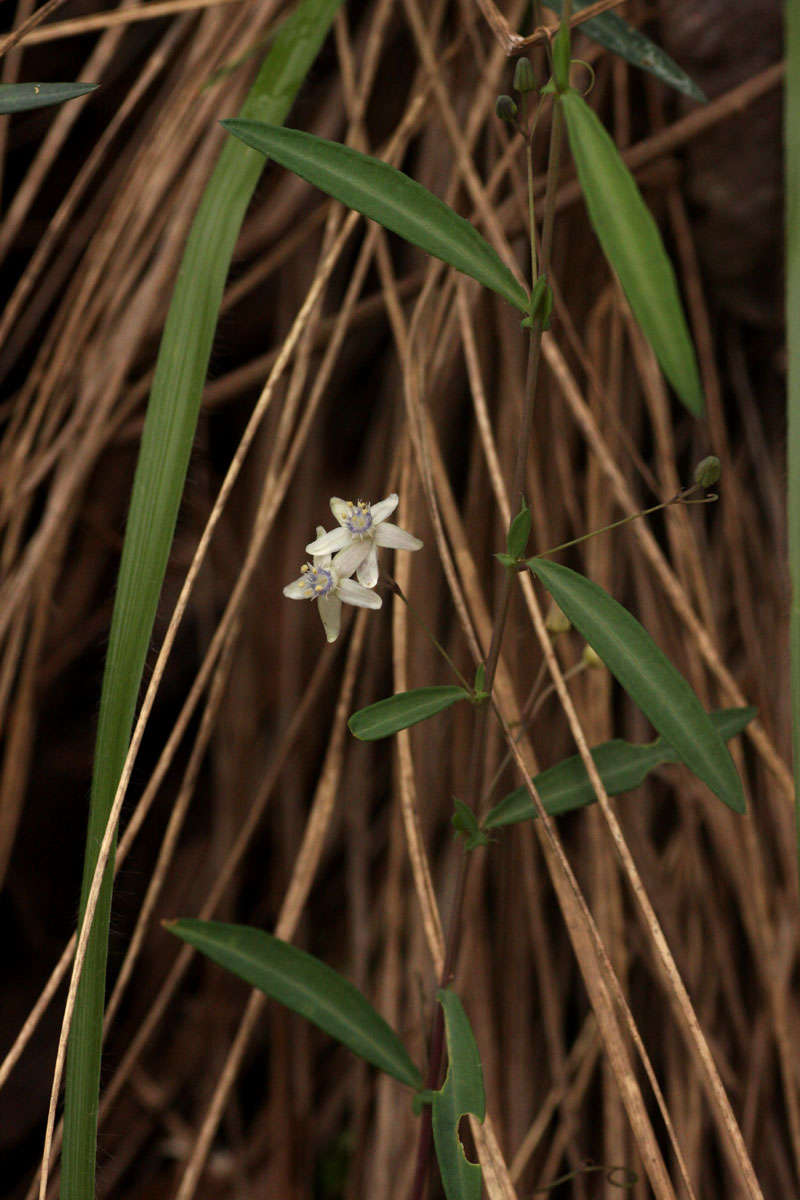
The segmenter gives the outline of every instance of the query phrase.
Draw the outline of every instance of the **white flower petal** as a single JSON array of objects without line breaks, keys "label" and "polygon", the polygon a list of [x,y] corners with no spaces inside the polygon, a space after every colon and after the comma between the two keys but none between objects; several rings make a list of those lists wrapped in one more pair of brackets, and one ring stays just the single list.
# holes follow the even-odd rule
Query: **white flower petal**
[{"label": "white flower petal", "polygon": [[318,605],[319,612],[325,631],[327,640],[330,644],[335,641],[339,634],[341,622],[341,602],[336,596],[324,596],[319,598]]},{"label": "white flower petal", "polygon": [[348,578],[360,565],[370,552],[371,541],[352,542],[336,555],[332,563],[332,567],[340,578]]},{"label": "white flower petal", "polygon": [[375,543],[380,546],[397,549],[410,550],[416,550],[421,549],[423,545],[422,541],[409,533],[392,524],[383,523],[377,528],[375,534]]},{"label": "white flower petal", "polygon": [[377,556],[377,550],[374,544],[370,544],[370,549],[368,555],[359,565],[357,571],[357,579],[359,583],[368,588],[374,588],[378,580],[379,574]]},{"label": "white flower petal", "polygon": [[350,506],[348,502],[338,497],[331,497],[330,502],[330,507],[334,517],[341,526],[349,514]]},{"label": "white flower petal", "polygon": [[352,538],[349,531],[341,527],[319,536],[305,547],[307,553],[314,555],[328,553],[333,553],[344,548]]},{"label": "white flower petal", "polygon": [[393,493],[383,500],[372,505],[370,509],[373,524],[376,525],[385,520],[397,507],[399,502],[399,498],[397,494]]},{"label": "white flower petal", "polygon": [[381,597],[371,590],[350,579],[341,579],[338,584],[337,593],[341,600],[351,605],[375,609],[379,609],[382,605]]},{"label": "white flower petal", "polygon": [[310,598],[307,588],[304,581],[304,576],[287,585],[283,589],[284,596],[294,599],[306,599]]}]

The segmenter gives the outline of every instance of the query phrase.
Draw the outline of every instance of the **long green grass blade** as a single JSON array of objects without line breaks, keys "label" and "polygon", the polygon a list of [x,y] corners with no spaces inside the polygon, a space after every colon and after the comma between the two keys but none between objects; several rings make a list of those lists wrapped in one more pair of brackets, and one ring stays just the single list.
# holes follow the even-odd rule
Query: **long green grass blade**
[{"label": "long green grass blade", "polygon": [[421,1086],[421,1075],[398,1036],[354,984],[314,956],[258,928],[192,919],[182,919],[166,924],[168,930],[244,981],[307,1019],[366,1061],[415,1090]]},{"label": "long green grass blade", "polygon": [[244,120],[229,120],[222,123],[228,131],[341,202],[368,217],[439,259],[472,277],[502,296],[524,313],[528,310],[529,296],[494,250],[471,224],[420,184],[383,161],[346,146],[297,130],[274,127]]},{"label": "long green grass blade", "polygon": [[348,728],[355,737],[364,741],[379,740],[427,719],[447,709],[460,700],[469,699],[469,694],[464,688],[454,685],[427,687],[397,694],[375,703],[353,714],[348,721]]},{"label": "long green grass blade", "polygon": [[594,649],[624,689],[648,717],[657,731],[674,748],[680,759],[727,805],[737,813],[745,812],[745,801],[741,782],[728,749],[690,685],[666,657],[639,622],[596,583],[562,565],[533,557],[527,564],[582,635]]},{"label": "long green grass blade", "polygon": [[432,1121],[435,1149],[446,1200],[480,1200],[482,1183],[481,1166],[467,1161],[458,1131],[460,1118],[470,1113],[482,1122],[486,1113],[482,1070],[477,1046],[470,1024],[458,997],[447,988],[437,991],[437,998],[442,1005],[444,1012],[448,1058],[448,1069],[444,1085],[432,1098]]},{"label": "long green grass blade", "polygon": [[786,5],[786,89],[785,104],[786,190],[785,217],[786,239],[786,318],[788,374],[788,535],[792,595],[790,615],[790,628],[794,766],[798,868],[800,872],[800,3],[790,0]]},{"label": "long green grass blade", "polygon": [[[642,746],[616,738],[592,749],[591,754],[608,796],[613,796],[636,789],[651,771],[661,764],[680,761],[678,754],[662,737]],[[580,755],[575,755],[536,775],[533,781],[546,813],[557,816],[589,805],[596,801],[596,795]],[[508,794],[490,811],[482,825],[483,829],[498,828],[537,818],[537,812],[526,786],[521,786]],[[741,732],[758,713],[754,707],[719,710],[709,714],[713,726],[725,741]]]},{"label": "long green grass blade", "polygon": [[[678,64],[653,41],[614,12],[607,12],[583,22],[580,26],[580,31],[613,53],[618,55],[636,67],[650,72],[663,82],[695,100],[704,102],[706,98],[701,90]],[[573,14],[589,6],[595,0],[573,0],[572,6]],[[547,6],[561,16],[563,9],[563,0],[547,0]]]},{"label": "long green grass blade", "polygon": [[652,347],[667,378],[688,409],[696,416],[702,416],[704,401],[695,355],[672,266],[664,248],[658,228],[616,146],[594,112],[577,92],[571,90],[560,95],[566,122],[571,150],[589,215],[605,256],[618,276],[637,321]]},{"label": "long green grass blade", "polygon": [[[184,483],[223,288],[240,225],[265,161],[262,156],[231,140],[224,147],[198,209],[188,239],[162,339],[142,437],[124,543],[102,689],[80,908],[82,916],[102,837],[128,747],[139,688]],[[85,1200],[93,1196],[101,1038],[113,868],[113,859],[106,871],[78,992],[67,1060],[61,1200]],[[281,29],[242,108],[244,117],[283,121],[325,37],[341,0],[304,0]]]},{"label": "long green grass blade", "polygon": [[67,83],[34,83],[0,84],[0,114],[11,114],[56,104],[84,95],[96,89],[98,85],[93,83],[65,82]]}]

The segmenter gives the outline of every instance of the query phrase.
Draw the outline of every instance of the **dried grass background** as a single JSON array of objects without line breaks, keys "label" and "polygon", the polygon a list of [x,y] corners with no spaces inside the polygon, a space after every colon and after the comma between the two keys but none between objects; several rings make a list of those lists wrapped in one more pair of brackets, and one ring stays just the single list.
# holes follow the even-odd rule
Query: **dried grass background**
[{"label": "dried grass background", "polygon": [[[295,1018],[247,996],[245,987],[174,943],[159,919],[196,914],[262,925],[302,945],[357,981],[423,1062],[440,941],[460,849],[448,830],[453,795],[463,794],[471,744],[471,710],[428,723],[392,744],[357,745],[343,724],[351,710],[405,687],[450,680],[419,624],[387,591],[381,613],[350,615],[338,644],[327,648],[316,613],[281,597],[330,498],[401,494],[399,523],[426,539],[422,554],[398,557],[394,569],[407,597],[467,674],[488,634],[525,365],[518,318],[500,302],[355,219],[343,237],[343,211],[292,176],[268,166],[246,221],[226,295],[153,652],[253,406],[315,280],[325,283],[285,368],[273,379],[270,405],[218,527],[160,690],[124,814],[110,953],[111,1006],[104,1068],[98,1194],[105,1197],[405,1197],[416,1129],[407,1096]],[[695,108],[584,44],[598,76],[592,96],[656,211],[677,264],[701,357],[709,419],[698,425],[671,401],[604,264],[566,164],[553,255],[558,304],[541,374],[528,483],[536,548],[544,548],[673,494],[707,452],[723,460],[721,502],[633,525],[564,556],[631,608],[711,707],[753,702],[761,719],[735,748],[750,800],[746,819],[724,810],[688,772],[670,767],[612,807],[715,1059],[764,1197],[800,1195],[796,887],[790,781],[780,253],[780,5],[663,2],[622,8],[679,58],[712,99]],[[143,409],[183,240],[224,135],[216,121],[235,114],[282,9],[275,2],[187,4],[141,22],[137,5],[98,14],[74,0],[3,57],[3,79],[80,78],[104,85],[90,97],[1,126],[5,308],[0,319],[2,379],[0,653],[0,911],[3,976],[0,1125],[4,1193],[29,1196],[39,1157],[64,987],[52,973],[74,928],[105,638]],[[530,827],[515,827],[474,858],[457,986],[478,1035],[496,1143],[520,1198],[589,1160],[637,1173],[630,1194],[588,1172],[548,1191],[582,1200],[651,1194],[539,843]],[[510,89],[511,66],[475,5],[376,0],[343,9],[289,122],[386,156],[459,208],[525,265],[523,161],[492,114],[496,93]],[[560,819],[557,828],[653,1063],[696,1196],[758,1195],[734,1162],[686,1025],[688,1010],[659,967],[651,933],[599,809]],[[603,672],[581,672],[568,685],[588,741],[650,738],[648,725]],[[523,704],[543,664],[529,598],[515,596],[500,675],[508,712]],[[527,730],[527,769],[549,766],[576,748],[560,703],[551,695]],[[624,1034],[620,1036],[678,1197],[686,1194],[646,1078]],[[562,670],[577,664],[584,647],[573,633],[556,643]],[[505,755],[500,733],[491,734],[487,783]],[[490,1195],[513,1195],[499,1164]],[[30,17],[30,0],[19,0],[14,27]],[[520,781],[507,765],[496,795]]]}]

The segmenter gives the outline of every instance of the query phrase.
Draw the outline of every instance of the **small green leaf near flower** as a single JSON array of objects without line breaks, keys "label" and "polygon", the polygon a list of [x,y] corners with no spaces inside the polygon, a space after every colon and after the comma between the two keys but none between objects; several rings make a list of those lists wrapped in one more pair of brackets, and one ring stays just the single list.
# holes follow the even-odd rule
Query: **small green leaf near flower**
[{"label": "small green leaf near flower", "polygon": [[445,685],[421,688],[398,694],[377,702],[353,714],[348,721],[348,727],[354,736],[363,741],[379,740],[427,719],[447,709],[460,700],[470,700],[470,693],[460,686]]}]

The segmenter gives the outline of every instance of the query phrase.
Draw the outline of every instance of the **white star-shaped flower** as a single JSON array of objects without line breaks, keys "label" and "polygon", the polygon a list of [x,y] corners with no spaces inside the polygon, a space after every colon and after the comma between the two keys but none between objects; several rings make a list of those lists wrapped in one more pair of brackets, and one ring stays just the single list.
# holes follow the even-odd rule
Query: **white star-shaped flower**
[{"label": "white star-shaped flower", "polygon": [[[335,642],[340,631],[342,602],[361,607],[379,609],[382,605],[381,597],[373,591],[349,578],[333,563],[329,552],[313,553],[313,564],[304,564],[299,578],[283,588],[283,594],[289,598],[298,599],[316,600],[328,642]],[[316,528],[318,542],[327,536],[323,526]]]},{"label": "white star-shaped flower", "polygon": [[392,494],[376,504],[361,500],[356,502],[345,501],[337,497],[332,497],[329,505],[340,527],[325,534],[306,546],[306,551],[311,554],[336,553],[333,565],[340,575],[349,576],[355,569],[359,583],[368,588],[373,588],[378,580],[377,547],[412,550],[422,549],[423,543],[413,535],[386,521],[399,503],[398,494]]}]

